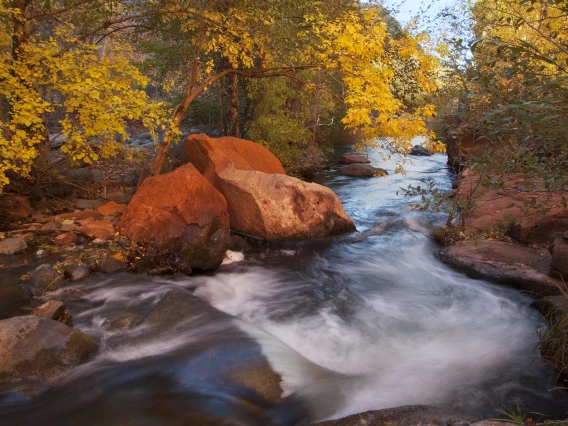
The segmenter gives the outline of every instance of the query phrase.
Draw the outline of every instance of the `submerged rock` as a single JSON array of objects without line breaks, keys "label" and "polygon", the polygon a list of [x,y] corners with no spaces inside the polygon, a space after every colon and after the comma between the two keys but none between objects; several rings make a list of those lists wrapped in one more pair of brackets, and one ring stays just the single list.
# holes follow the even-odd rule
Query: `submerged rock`
[{"label": "submerged rock", "polygon": [[211,269],[220,266],[229,242],[229,219],[226,200],[190,163],[168,173],[146,179],[138,190],[118,224],[118,229],[121,234],[136,242],[153,243],[161,250],[180,255],[191,269]]},{"label": "submerged rock", "polygon": [[284,174],[283,169],[277,158],[262,146],[250,141],[230,137],[215,139],[210,138],[205,135],[190,135],[185,141],[185,148],[191,163],[224,195],[228,206],[231,228],[246,234],[269,240],[276,240],[320,237],[339,234],[355,230],[355,226],[344,210],[339,199],[329,188],[312,183],[307,183]]},{"label": "submerged rock", "polygon": [[[85,360],[88,355],[96,351],[97,345],[93,339],[84,333],[73,329],[59,322],[35,316],[21,316],[0,321],[0,385],[7,385],[15,383],[23,379],[28,379],[44,384],[54,384],[64,377],[69,371]],[[18,389],[22,391],[31,389],[27,389]]]},{"label": "submerged rock", "polygon": [[426,148],[420,145],[415,145],[411,150],[409,154],[411,155],[420,156],[432,156],[433,154]]}]

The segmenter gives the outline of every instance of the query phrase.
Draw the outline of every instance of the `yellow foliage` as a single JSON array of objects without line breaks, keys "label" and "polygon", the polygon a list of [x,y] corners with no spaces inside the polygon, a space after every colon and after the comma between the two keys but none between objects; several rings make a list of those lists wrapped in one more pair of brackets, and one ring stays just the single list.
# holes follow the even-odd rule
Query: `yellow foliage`
[{"label": "yellow foliage", "polygon": [[[386,53],[385,46],[388,37],[386,24],[382,18],[378,7],[369,7],[357,12],[346,13],[341,17],[330,24],[322,14],[313,15],[308,18],[320,40],[319,44],[320,48],[315,51],[316,60],[329,70],[337,71],[343,78],[347,111],[342,121],[347,129],[358,131],[363,135],[363,140],[357,145],[361,151],[367,147],[378,148],[387,157],[394,155],[405,155],[414,137],[421,135],[433,136],[426,127],[425,120],[435,114],[434,105],[429,105],[410,111],[406,110],[402,101],[396,98],[390,90],[390,84],[394,76],[391,60]],[[420,65],[415,73],[415,78],[424,92],[435,90],[435,83],[426,76],[436,67],[435,58],[424,51],[420,45],[421,39],[408,36],[397,39],[388,39],[388,43],[405,59],[411,58],[417,61]],[[431,148],[442,152],[443,145],[433,144]]]},{"label": "yellow foliage", "polygon": [[[60,27],[50,36],[45,38],[33,37],[19,48],[16,55],[12,55],[10,28],[5,24],[0,37],[0,96],[9,106],[9,115],[0,121],[0,192],[9,181],[7,174],[11,173],[21,176],[28,176],[35,160],[50,142],[46,140],[45,114],[60,106],[64,112],[60,122],[65,140],[61,150],[73,160],[82,160],[87,163],[116,155],[119,146],[115,139],[115,135],[121,135],[124,140],[129,139],[126,130],[127,120],[142,120],[154,137],[157,126],[164,122],[164,113],[162,103],[150,103],[144,89],[148,81],[129,61],[132,52],[127,44],[116,43],[104,47],[84,42],[72,36],[70,25],[64,30]],[[0,2],[1,23],[11,22],[7,18],[19,13]]]}]

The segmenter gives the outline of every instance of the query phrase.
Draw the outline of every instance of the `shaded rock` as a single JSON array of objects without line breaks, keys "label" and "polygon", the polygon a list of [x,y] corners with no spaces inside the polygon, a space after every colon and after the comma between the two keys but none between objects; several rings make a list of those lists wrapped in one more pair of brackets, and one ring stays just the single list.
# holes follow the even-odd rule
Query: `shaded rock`
[{"label": "shaded rock", "polygon": [[524,218],[518,223],[512,225],[509,234],[515,240],[528,243],[549,244],[565,232],[568,232],[568,212],[564,211],[555,214],[546,213],[542,216],[529,219]]},{"label": "shaded rock", "polygon": [[432,156],[433,154],[426,148],[420,145],[415,145],[411,150],[409,154],[411,155],[422,156]]},{"label": "shaded rock", "polygon": [[114,238],[115,232],[113,225],[107,221],[98,220],[81,226],[76,230],[82,233],[93,239],[99,239],[99,238],[107,240]]},{"label": "shaded rock", "polygon": [[33,210],[29,201],[28,197],[22,196],[18,196],[10,194],[4,194],[0,196],[0,203],[8,214],[15,217],[22,218],[27,218],[32,214]]},{"label": "shaded rock", "polygon": [[52,291],[56,289],[66,281],[62,274],[54,270],[52,266],[47,264],[43,264],[30,273],[30,278],[29,282],[33,285],[35,289],[40,295],[47,291]]},{"label": "shaded rock", "polygon": [[32,315],[57,321],[67,325],[71,323],[72,319],[72,315],[71,314],[66,307],[63,302],[56,300],[50,300],[45,303],[39,306],[33,310]]},{"label": "shaded rock", "polygon": [[71,232],[67,232],[57,236],[54,240],[57,245],[70,244],[77,242],[78,237],[75,233]]},{"label": "shaded rock", "polygon": [[126,206],[122,204],[119,204],[113,201],[111,201],[97,208],[97,212],[98,212],[104,216],[112,216],[120,214],[123,214],[126,210]]},{"label": "shaded rock", "polygon": [[231,235],[229,244],[228,249],[232,251],[239,252],[244,252],[250,249],[251,247],[243,238],[237,235]]},{"label": "shaded rock", "polygon": [[128,206],[118,225],[118,230],[132,241],[156,244],[159,249],[177,254],[187,261],[190,268],[205,269],[215,268],[221,264],[229,241],[229,221],[226,200],[190,163],[168,173],[146,179]]},{"label": "shaded rock", "polygon": [[23,239],[18,237],[12,238],[7,238],[1,241],[0,242],[0,254],[8,255],[12,255],[20,253],[26,250],[28,247],[26,243]]},{"label": "shaded rock", "polygon": [[568,232],[566,232],[563,237],[560,237],[555,240],[554,243],[549,246],[549,251],[552,257],[551,268],[555,271],[568,278]]},{"label": "shaded rock", "polygon": [[64,198],[70,196],[74,190],[73,186],[63,182],[50,182],[45,185],[45,193],[53,197],[60,198]]},{"label": "shaded rock", "polygon": [[95,179],[95,177],[92,171],[86,168],[78,168],[67,171],[66,175],[66,179],[78,185],[82,186],[87,187],[93,183]]},{"label": "shaded rock", "polygon": [[536,249],[499,241],[461,241],[449,247],[441,252],[441,257],[445,262],[464,270],[470,275],[476,277],[482,277],[493,281],[510,285],[520,289],[543,295],[558,293],[558,282],[548,275],[550,267],[551,257],[545,249]]},{"label": "shaded rock", "polygon": [[123,180],[123,183],[127,186],[133,187],[138,185],[139,178],[135,175],[129,174],[130,175],[126,175]]},{"label": "shaded rock", "polygon": [[92,272],[96,272],[98,269],[98,265],[97,261],[93,258],[89,258],[85,260],[85,264],[89,269]]},{"label": "shaded rock", "polygon": [[355,154],[342,154],[340,158],[339,163],[345,165],[361,163],[370,163],[370,160],[366,157],[361,155]]},{"label": "shaded rock", "polygon": [[355,177],[367,177],[384,176],[389,175],[387,171],[381,168],[376,168],[368,164],[354,163],[342,168],[340,174],[343,175]]},{"label": "shaded rock", "polygon": [[64,271],[65,275],[74,281],[87,277],[91,271],[87,265],[79,264],[76,265],[71,265],[65,266]]},{"label": "shaded rock", "polygon": [[64,377],[70,370],[84,361],[88,355],[96,351],[97,345],[93,339],[84,333],[73,329],[59,322],[35,316],[21,316],[0,321],[0,385],[5,385],[16,382],[22,379],[32,379],[44,384],[54,384]]},{"label": "shaded rock", "polygon": [[100,271],[107,273],[113,273],[127,270],[127,265],[120,261],[114,258],[110,257],[111,258],[106,258],[100,262],[99,267]]},{"label": "shaded rock", "polygon": [[203,135],[189,135],[185,142],[185,148],[190,161],[219,191],[225,197],[228,206],[231,228],[243,233],[270,240],[305,238],[311,238],[334,235],[355,230],[353,222],[346,214],[338,198],[330,189],[317,184],[309,183],[285,175],[279,161],[263,147],[253,142],[235,138],[225,138],[213,139]]},{"label": "shaded rock", "polygon": [[[364,424],[368,426],[400,426],[423,425],[439,425],[468,426],[476,423],[478,419],[441,409],[437,407],[422,405],[411,405],[366,412],[353,415],[340,419],[321,422],[313,424],[319,426],[360,426]],[[484,424],[479,426],[501,426]]]},{"label": "shaded rock", "polygon": [[82,209],[96,210],[99,207],[107,203],[103,200],[95,200],[81,199],[77,199],[76,204],[77,208]]},{"label": "shaded rock", "polygon": [[454,170],[459,171],[465,164],[468,159],[472,156],[480,155],[482,153],[483,147],[487,143],[487,139],[480,137],[477,131],[473,128],[466,124],[464,124],[454,130],[449,132],[445,140],[448,159],[448,163]]}]

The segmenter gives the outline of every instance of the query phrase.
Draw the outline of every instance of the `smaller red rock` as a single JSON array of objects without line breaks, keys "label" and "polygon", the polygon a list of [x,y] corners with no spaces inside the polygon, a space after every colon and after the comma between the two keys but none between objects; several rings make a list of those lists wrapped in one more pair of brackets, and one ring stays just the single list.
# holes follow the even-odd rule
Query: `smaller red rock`
[{"label": "smaller red rock", "polygon": [[119,204],[113,201],[111,201],[98,208],[97,211],[104,216],[112,216],[120,214],[123,214],[126,210],[126,206],[122,204]]},{"label": "smaller red rock", "polygon": [[340,158],[340,164],[345,164],[345,165],[361,163],[370,163],[369,159],[361,155],[355,154],[342,154]]},{"label": "smaller red rock", "polygon": [[77,230],[82,233],[93,239],[99,238],[108,240],[114,238],[115,230],[113,226],[110,222],[97,220],[91,223],[89,223],[78,228]]},{"label": "smaller red rock", "polygon": [[55,239],[55,243],[58,245],[75,243],[76,242],[78,238],[76,234],[72,232],[65,232],[65,233],[58,235]]}]

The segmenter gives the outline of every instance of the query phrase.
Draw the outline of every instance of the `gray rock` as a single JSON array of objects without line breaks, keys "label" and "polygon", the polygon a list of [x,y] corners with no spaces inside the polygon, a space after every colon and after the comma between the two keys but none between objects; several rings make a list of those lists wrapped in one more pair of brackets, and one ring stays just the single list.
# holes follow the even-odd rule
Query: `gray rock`
[{"label": "gray rock", "polygon": [[56,300],[50,300],[45,303],[39,306],[33,310],[32,314],[39,317],[46,318],[66,324],[70,324],[72,321],[72,316],[71,314],[63,303],[63,302]]},{"label": "gray rock", "polygon": [[30,282],[34,287],[35,291],[38,295],[42,295],[45,291],[52,291],[58,288],[65,280],[63,275],[54,270],[53,267],[47,264],[43,264],[30,273]]},{"label": "gray rock", "polygon": [[100,263],[99,268],[102,272],[109,273],[113,273],[127,270],[127,266],[122,262],[114,258],[106,258]]},{"label": "gray rock", "polygon": [[138,183],[138,178],[137,176],[132,174],[129,174],[124,177],[123,182],[126,186],[128,186],[132,187],[137,185]]},{"label": "gray rock", "polygon": [[0,242],[0,254],[11,255],[17,254],[26,250],[28,247],[26,243],[22,238],[15,237],[13,238],[7,238],[1,241]]},{"label": "gray rock", "polygon": [[116,202],[120,203],[121,204],[127,204],[131,201],[133,196],[129,194],[125,193],[117,197],[116,198]]},{"label": "gray rock", "polygon": [[[69,371],[84,361],[88,355],[94,353],[97,348],[96,342],[86,334],[71,328],[59,322],[35,316],[20,316],[0,321],[0,385],[10,385],[25,379],[45,384],[54,384],[61,380]],[[36,390],[28,381],[27,385],[20,385],[17,390],[22,392]]]},{"label": "gray rock", "polygon": [[355,163],[345,166],[340,172],[342,175],[354,177],[365,177],[384,176],[389,175],[387,171],[381,168],[376,168],[367,164]]},{"label": "gray rock", "polygon": [[54,150],[60,148],[64,143],[66,139],[66,136],[62,134],[51,134],[53,135],[49,135],[50,147],[51,150]]},{"label": "gray rock", "polygon": [[411,149],[410,154],[410,155],[423,156],[431,156],[433,155],[429,150],[424,147],[420,145],[416,145]]},{"label": "gray rock", "polygon": [[137,135],[136,136],[137,139],[142,140],[146,140],[151,139],[151,134],[148,132],[144,132]]},{"label": "gray rock", "polygon": [[98,178],[102,178],[102,173],[101,171],[96,169],[92,169],[91,172],[95,180]]},{"label": "gray rock", "polygon": [[75,281],[86,277],[89,275],[90,271],[89,267],[86,265],[79,264],[81,265],[69,265],[64,268],[64,272],[66,276],[67,276],[73,281]]},{"label": "gray rock", "polygon": [[95,177],[92,171],[86,168],[79,168],[75,169],[69,170],[66,174],[68,180],[79,185],[88,186],[94,182]]},{"label": "gray rock", "polygon": [[99,207],[107,203],[103,200],[97,200],[77,199],[76,204],[77,208],[82,209],[90,209],[95,210]]}]

